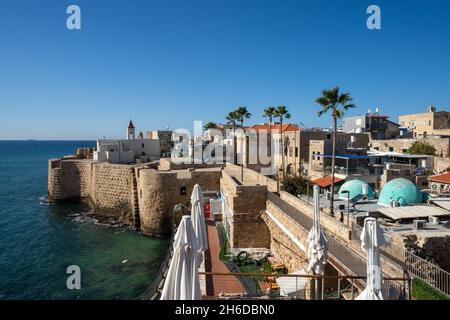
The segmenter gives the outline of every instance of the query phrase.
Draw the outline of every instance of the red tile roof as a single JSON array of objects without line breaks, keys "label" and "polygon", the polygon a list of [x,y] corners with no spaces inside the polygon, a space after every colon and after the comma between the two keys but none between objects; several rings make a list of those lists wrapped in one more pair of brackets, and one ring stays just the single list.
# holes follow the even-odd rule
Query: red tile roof
[{"label": "red tile roof", "polygon": [[450,172],[448,172],[443,174],[431,176],[427,179],[430,181],[445,183],[450,184]]},{"label": "red tile roof", "polygon": [[[331,185],[331,176],[325,176],[325,177],[314,180],[312,183],[317,185],[321,187],[321,188],[325,188]],[[334,177],[334,183],[336,184],[340,182],[345,180],[345,179]]]},{"label": "red tile roof", "polygon": [[299,131],[300,129],[297,125],[291,124],[283,124],[282,128],[279,124],[272,125],[270,128],[269,124],[260,124],[258,125],[254,125],[248,128],[259,132],[259,130],[264,130],[269,131],[270,129],[279,131],[282,129],[283,132],[290,131]]}]

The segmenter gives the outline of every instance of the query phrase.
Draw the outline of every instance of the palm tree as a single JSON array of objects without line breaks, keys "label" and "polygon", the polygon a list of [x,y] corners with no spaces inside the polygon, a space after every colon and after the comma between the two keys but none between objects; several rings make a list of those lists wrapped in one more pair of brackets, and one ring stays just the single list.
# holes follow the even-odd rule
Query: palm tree
[{"label": "palm tree", "polygon": [[275,115],[276,108],[272,106],[268,106],[264,111],[263,117],[268,117],[269,119],[269,126],[270,128],[273,124],[273,118]]},{"label": "palm tree", "polygon": [[270,148],[270,157],[272,157],[272,134],[273,118],[275,115],[276,108],[272,106],[270,106],[265,109],[264,110],[263,117],[268,117],[269,119],[269,130]]},{"label": "palm tree", "polygon": [[[247,109],[247,108],[242,106],[235,110],[235,114],[237,118],[240,123],[242,130],[244,130],[244,121],[245,119],[249,119],[252,115]],[[243,149],[244,145],[244,141],[243,139],[246,137],[243,137],[241,142],[241,155],[242,159],[241,164],[241,181],[243,181],[243,173],[244,159],[243,154],[244,156],[244,151]]]},{"label": "palm tree", "polygon": [[322,91],[322,96],[316,99],[316,103],[320,105],[322,108],[318,113],[319,117],[326,113],[331,112],[333,123],[332,157],[331,172],[331,181],[330,214],[332,216],[334,216],[334,188],[335,166],[336,147],[337,133],[337,120],[343,117],[345,111],[356,106],[352,103],[353,100],[349,93],[344,93],[340,94],[339,87],[335,87],[335,88]]},{"label": "palm tree", "polygon": [[217,124],[213,122],[208,122],[203,126],[205,127],[203,127],[205,131],[211,129],[215,129],[217,128]]},{"label": "palm tree", "polygon": [[275,111],[275,117],[278,117],[280,124],[281,141],[282,159],[282,163],[283,179],[287,178],[286,177],[285,168],[285,159],[284,161],[285,153],[284,149],[283,128],[283,119],[289,119],[291,116],[286,107],[287,106],[278,106]]},{"label": "palm tree", "polygon": [[229,112],[227,116],[226,115],[227,124],[231,124],[233,127],[233,156],[234,154],[233,164],[237,164],[237,159],[236,140],[235,134],[236,128],[236,123],[238,119],[236,112],[237,111],[231,111],[233,112]]}]

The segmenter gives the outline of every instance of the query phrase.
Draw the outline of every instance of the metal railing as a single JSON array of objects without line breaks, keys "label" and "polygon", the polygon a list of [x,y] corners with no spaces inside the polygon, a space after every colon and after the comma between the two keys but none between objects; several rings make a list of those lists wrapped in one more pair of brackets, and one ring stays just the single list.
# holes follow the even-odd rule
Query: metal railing
[{"label": "metal railing", "polygon": [[[392,242],[393,241],[388,241],[389,245],[380,249],[381,255],[388,259],[391,262],[399,266],[412,277],[416,277],[438,290],[447,295],[450,295],[450,273],[444,270],[438,266],[420,257],[414,253],[412,249],[408,249]],[[352,221],[352,239],[360,243],[360,235],[363,228]]]},{"label": "metal railing", "polygon": [[172,244],[170,247],[154,279],[151,284],[146,291],[136,298],[135,300],[154,300],[158,299],[160,295],[160,291],[164,283],[164,278],[169,267],[172,256],[173,250]]},{"label": "metal railing", "polygon": [[[241,292],[220,292],[215,294],[214,298],[219,299],[256,299],[260,298],[267,299],[331,300],[352,300],[356,298],[358,294],[358,290],[356,284],[357,281],[365,281],[366,277],[361,276],[339,275],[319,275],[297,274],[263,273],[226,273],[200,272],[200,274],[206,276],[217,286],[229,288],[230,277],[236,277],[235,281],[242,283]],[[384,277],[382,285],[382,292],[384,300],[409,300],[411,296],[411,277],[400,278]]]}]

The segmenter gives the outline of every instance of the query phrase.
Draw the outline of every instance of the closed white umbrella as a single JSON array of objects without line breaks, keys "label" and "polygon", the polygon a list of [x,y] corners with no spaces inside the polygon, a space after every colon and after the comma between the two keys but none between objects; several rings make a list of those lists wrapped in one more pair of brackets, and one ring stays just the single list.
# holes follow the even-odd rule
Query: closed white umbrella
[{"label": "closed white umbrella", "polygon": [[319,192],[319,186],[315,185],[314,187],[313,200],[314,205],[313,212],[313,224],[312,228],[309,233],[308,238],[308,260],[309,262],[307,270],[308,272],[312,272],[317,275],[323,274],[325,265],[327,261],[328,242],[324,234],[320,228],[320,215]]},{"label": "closed white umbrella", "polygon": [[[307,271],[312,273],[316,275],[324,275],[324,267],[327,261],[328,241],[325,236],[320,227],[320,204],[319,193],[320,191],[319,186],[315,185],[313,189],[313,225],[309,233],[308,238],[308,264]],[[318,299],[318,281],[316,277],[315,284],[315,298]],[[322,300],[323,298],[323,282],[322,280]]]},{"label": "closed white umbrella", "polygon": [[386,245],[387,243],[382,230],[375,218],[370,217],[365,219],[364,226],[361,235],[361,248],[367,252],[367,274],[366,287],[360,295],[355,300],[383,300],[382,289],[382,273],[380,257],[379,248]]},{"label": "closed white umbrella", "polygon": [[203,252],[208,249],[208,241],[206,231],[206,226],[204,214],[202,190],[200,186],[196,184],[193,189],[191,197],[191,214],[194,231],[197,237],[199,245],[199,251]]},{"label": "closed white umbrella", "polygon": [[174,249],[173,255],[166,278],[160,300],[201,300],[201,293],[198,270],[199,265],[198,244],[192,225],[191,217],[187,215],[183,216],[174,238],[173,250]]}]

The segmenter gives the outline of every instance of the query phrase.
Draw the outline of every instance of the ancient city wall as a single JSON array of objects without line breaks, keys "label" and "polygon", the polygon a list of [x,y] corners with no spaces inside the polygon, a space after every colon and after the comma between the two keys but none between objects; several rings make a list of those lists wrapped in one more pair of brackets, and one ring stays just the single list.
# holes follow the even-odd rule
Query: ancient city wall
[{"label": "ancient city wall", "polygon": [[170,234],[172,230],[171,224],[174,206],[181,203],[188,207],[192,190],[195,184],[199,183],[203,190],[219,191],[220,168],[161,172],[147,166],[120,165],[90,160],[67,159],[57,160],[49,160],[48,169],[48,189],[49,201],[53,202],[74,201],[84,201],[89,203],[92,209],[97,215],[112,219],[133,227],[139,225],[144,234],[152,236],[165,236]]},{"label": "ancient city wall", "polygon": [[441,157],[447,157],[449,153],[450,145],[450,138],[425,138],[421,139],[401,139],[379,140],[371,140],[369,144],[370,149],[385,152],[391,151],[401,153],[403,153],[407,151],[415,141],[421,141],[433,146],[436,150],[436,156]]},{"label": "ancient city wall", "polygon": [[131,226],[134,226],[133,208],[133,196],[134,192],[133,181],[133,166],[125,165],[116,165],[105,163],[100,163],[92,165],[92,173],[91,188],[90,192],[91,202],[94,212],[101,215],[104,215]]},{"label": "ancient city wall", "polygon": [[227,204],[229,204],[229,209],[232,213],[231,217],[223,217],[226,223],[228,222],[230,226],[230,246],[233,248],[247,248],[251,247],[262,248],[268,248],[270,244],[270,238],[268,229],[261,217],[261,211],[265,210],[268,195],[267,186],[263,185],[242,185],[235,180],[223,170],[220,183],[222,195],[227,198]]},{"label": "ancient city wall", "polygon": [[[202,190],[217,191],[220,189],[219,183],[221,174],[220,169],[205,169],[161,172],[151,169],[141,169],[137,175],[139,200],[140,223],[142,232],[147,235],[152,236],[168,236],[172,231],[172,220],[176,222],[180,220],[181,216],[190,206],[190,198],[192,190],[195,184],[199,184]],[[183,203],[182,212],[174,213],[174,206]]]},{"label": "ancient city wall", "polygon": [[49,201],[72,201],[90,197],[91,187],[91,172],[94,162],[90,160],[68,160],[52,159],[48,161],[48,187]]},{"label": "ancient city wall", "polygon": [[[254,180],[258,182],[258,184],[262,185],[266,185],[269,191],[272,192],[277,192],[277,182],[274,180],[265,176],[262,174],[250,169],[246,168],[244,168],[244,175],[252,180]],[[230,163],[226,163],[226,168],[239,169],[239,171],[241,167]]]}]

